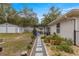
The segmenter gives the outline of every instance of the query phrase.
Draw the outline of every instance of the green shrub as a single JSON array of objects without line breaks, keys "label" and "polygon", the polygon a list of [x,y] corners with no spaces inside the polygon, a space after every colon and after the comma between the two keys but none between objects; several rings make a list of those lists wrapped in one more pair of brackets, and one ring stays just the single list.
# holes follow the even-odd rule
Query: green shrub
[{"label": "green shrub", "polygon": [[[71,46],[72,45],[74,44],[72,43],[71,39],[69,39],[62,37],[61,36],[56,34],[55,32],[53,35],[50,35],[42,38],[46,38],[44,40],[44,42],[49,43],[50,43],[51,48],[50,46],[50,48],[51,50],[62,51],[69,53],[73,53],[73,50]],[[57,55],[61,55],[59,52]]]},{"label": "green shrub", "polygon": [[62,44],[55,47],[57,48],[57,49],[61,51],[64,51],[68,53],[73,53],[73,48],[72,50],[71,46],[64,44],[65,45]]},{"label": "green shrub", "polygon": [[52,50],[57,50],[56,45],[55,47],[54,45],[49,48]]},{"label": "green shrub", "polygon": [[53,38],[52,37],[51,35],[47,36],[46,35],[46,39],[45,37],[44,42],[49,43],[51,42],[49,41]]},{"label": "green shrub", "polygon": [[73,43],[71,39],[65,39],[66,44],[71,45],[69,46],[73,45]]},{"label": "green shrub", "polygon": [[43,41],[46,43],[50,43],[52,45],[57,45],[64,44],[69,45],[73,45],[73,44],[71,40],[72,39],[69,39],[62,37],[61,36],[56,34],[55,32],[53,35],[51,35],[40,37],[45,40]]},{"label": "green shrub", "polygon": [[48,43],[46,43],[46,46],[50,46],[50,44]]},{"label": "green shrub", "polygon": [[31,49],[31,45],[29,45],[31,44],[27,45],[27,50],[30,50]]},{"label": "green shrub", "polygon": [[52,44],[57,45],[61,44],[61,42],[65,39],[60,36],[56,34],[53,34],[52,36],[52,40],[50,41],[54,41],[50,44],[54,43]]},{"label": "green shrub", "polygon": [[44,39],[45,44],[46,43],[50,43],[51,42],[47,39]]},{"label": "green shrub", "polygon": [[32,37],[30,38],[35,39],[35,36],[33,35],[30,36]]},{"label": "green shrub", "polygon": [[45,35],[41,37],[41,39],[45,39],[46,37],[46,35]]},{"label": "green shrub", "polygon": [[61,44],[61,42],[65,39],[55,33],[52,35],[45,36],[41,37],[44,39],[44,42],[49,43],[53,45],[57,45]]},{"label": "green shrub", "polygon": [[58,52],[53,55],[57,56],[61,56],[63,55],[59,52]]}]

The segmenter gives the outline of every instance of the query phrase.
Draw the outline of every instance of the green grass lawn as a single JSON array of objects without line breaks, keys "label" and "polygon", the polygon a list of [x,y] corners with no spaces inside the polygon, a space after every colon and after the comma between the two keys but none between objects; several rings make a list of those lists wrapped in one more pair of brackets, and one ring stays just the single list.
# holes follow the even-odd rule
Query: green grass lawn
[{"label": "green grass lawn", "polygon": [[20,34],[14,33],[16,34],[11,33],[5,34],[7,33],[0,33],[0,38],[4,38],[7,39],[5,38],[10,39],[16,37],[20,35],[22,34]]}]

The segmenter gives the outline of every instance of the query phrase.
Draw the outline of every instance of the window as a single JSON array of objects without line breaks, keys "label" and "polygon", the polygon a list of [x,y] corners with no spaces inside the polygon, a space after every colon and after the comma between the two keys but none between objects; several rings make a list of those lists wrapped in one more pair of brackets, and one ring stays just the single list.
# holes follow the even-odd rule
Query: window
[{"label": "window", "polygon": [[50,35],[50,28],[48,26],[47,31],[47,35]]},{"label": "window", "polygon": [[60,33],[60,24],[59,22],[56,26],[57,29],[56,30],[57,33]]}]

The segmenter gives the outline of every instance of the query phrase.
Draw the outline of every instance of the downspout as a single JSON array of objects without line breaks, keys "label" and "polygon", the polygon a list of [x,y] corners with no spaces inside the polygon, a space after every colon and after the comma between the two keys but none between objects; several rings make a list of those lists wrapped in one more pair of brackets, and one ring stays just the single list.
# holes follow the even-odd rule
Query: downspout
[{"label": "downspout", "polygon": [[76,30],[77,28],[76,25],[77,27],[76,22],[76,17],[74,20],[74,45],[76,45]]}]

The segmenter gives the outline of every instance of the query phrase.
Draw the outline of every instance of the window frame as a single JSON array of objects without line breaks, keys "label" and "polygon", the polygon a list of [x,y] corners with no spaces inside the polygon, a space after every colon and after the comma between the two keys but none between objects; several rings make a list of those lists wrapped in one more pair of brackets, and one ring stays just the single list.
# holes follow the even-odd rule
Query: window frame
[{"label": "window frame", "polygon": [[60,23],[57,23],[56,28],[56,32],[59,33],[60,33]]}]

